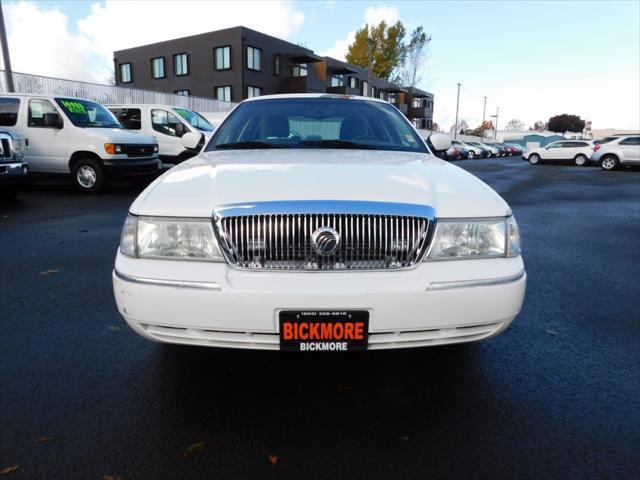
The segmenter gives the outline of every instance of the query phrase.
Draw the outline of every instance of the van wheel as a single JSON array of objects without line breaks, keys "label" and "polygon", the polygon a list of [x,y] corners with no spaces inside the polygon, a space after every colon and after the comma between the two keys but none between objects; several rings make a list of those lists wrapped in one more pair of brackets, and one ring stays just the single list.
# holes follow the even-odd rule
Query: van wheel
[{"label": "van wheel", "polygon": [[534,165],[539,164],[540,160],[540,159],[539,155],[535,154],[531,154],[528,159],[530,163]]},{"label": "van wheel", "polygon": [[582,166],[586,165],[587,161],[587,157],[586,156],[582,154],[578,154],[574,159],[574,162],[576,166]]},{"label": "van wheel", "polygon": [[85,193],[94,194],[100,192],[104,187],[106,179],[104,168],[100,162],[92,159],[81,159],[74,165],[72,173],[76,188]]},{"label": "van wheel", "polygon": [[613,170],[617,168],[619,163],[617,158],[613,155],[604,155],[600,160],[600,165],[603,170],[609,171]]}]

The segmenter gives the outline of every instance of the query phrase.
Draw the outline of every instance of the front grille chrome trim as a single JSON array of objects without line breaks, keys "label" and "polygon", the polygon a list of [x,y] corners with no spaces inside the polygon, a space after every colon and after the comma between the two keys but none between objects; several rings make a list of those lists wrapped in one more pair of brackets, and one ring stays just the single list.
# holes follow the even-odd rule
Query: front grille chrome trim
[{"label": "front grille chrome trim", "polygon": [[[214,230],[221,249],[230,266],[245,270],[323,272],[366,271],[376,270],[393,271],[414,268],[421,262],[429,246],[435,226],[435,211],[432,207],[424,205],[383,202],[345,201],[278,201],[223,205],[214,210]],[[339,236],[339,247],[325,254],[317,251],[312,243],[312,234],[325,226]]]}]

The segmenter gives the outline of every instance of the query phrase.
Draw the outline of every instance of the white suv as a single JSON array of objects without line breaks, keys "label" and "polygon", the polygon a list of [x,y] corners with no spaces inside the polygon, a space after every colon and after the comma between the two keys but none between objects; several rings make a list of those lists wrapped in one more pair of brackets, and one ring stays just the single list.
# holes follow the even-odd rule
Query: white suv
[{"label": "white suv", "polygon": [[533,149],[523,153],[523,159],[527,160],[532,164],[536,165],[545,161],[573,161],[576,166],[583,166],[587,164],[592,153],[594,144],[589,140],[564,140],[554,142],[542,147]]},{"label": "white suv", "polygon": [[636,134],[634,135],[619,135],[605,138],[596,145],[591,156],[591,161],[599,164],[603,170],[611,171],[622,165],[640,165],[640,135]]}]

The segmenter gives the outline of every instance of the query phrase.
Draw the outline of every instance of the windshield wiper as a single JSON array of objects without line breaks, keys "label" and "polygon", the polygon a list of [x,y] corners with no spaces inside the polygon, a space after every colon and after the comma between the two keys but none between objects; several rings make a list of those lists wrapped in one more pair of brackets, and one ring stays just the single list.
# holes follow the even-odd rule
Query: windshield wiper
[{"label": "windshield wiper", "polygon": [[342,149],[340,148],[349,149],[368,149],[377,150],[378,147],[371,145],[363,144],[345,140],[301,140],[300,145],[318,146],[321,147]]},{"label": "windshield wiper", "polygon": [[237,142],[227,143],[216,145],[215,149],[268,149],[289,148],[289,146],[287,145],[273,143],[258,141],[245,141],[243,142]]}]

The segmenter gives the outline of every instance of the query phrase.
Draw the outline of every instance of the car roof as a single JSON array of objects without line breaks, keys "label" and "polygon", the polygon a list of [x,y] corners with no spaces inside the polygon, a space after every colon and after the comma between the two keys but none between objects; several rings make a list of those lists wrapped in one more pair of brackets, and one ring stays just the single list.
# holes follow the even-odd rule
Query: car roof
[{"label": "car roof", "polygon": [[245,100],[241,103],[247,102],[260,101],[276,99],[307,99],[314,98],[335,99],[339,99],[363,101],[368,101],[389,104],[386,100],[370,97],[351,95],[328,94],[316,93],[304,93],[300,94],[277,94],[254,97]]},{"label": "car roof", "polygon": [[113,104],[109,103],[104,105],[105,107],[124,108],[137,108],[141,107],[158,108],[173,108],[171,109],[179,108],[183,109],[190,110],[189,108],[185,107],[181,107],[172,105],[162,104],[149,104],[141,103]]},{"label": "car roof", "polygon": [[73,100],[90,101],[95,103],[99,103],[92,100],[71,96],[63,95],[55,95],[39,94],[35,93],[31,94],[32,93],[17,93],[1,92],[0,96],[5,97],[29,97],[50,99],[61,98],[69,99]]}]

